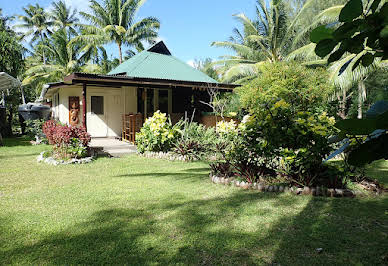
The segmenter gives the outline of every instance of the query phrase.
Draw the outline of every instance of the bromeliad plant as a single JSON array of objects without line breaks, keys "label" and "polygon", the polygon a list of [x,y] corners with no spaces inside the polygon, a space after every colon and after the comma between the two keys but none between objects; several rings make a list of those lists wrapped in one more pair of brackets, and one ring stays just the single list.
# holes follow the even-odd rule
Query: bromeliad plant
[{"label": "bromeliad plant", "polygon": [[158,109],[152,117],[146,119],[140,132],[136,136],[136,142],[137,148],[140,153],[144,153],[145,151],[160,152],[160,151],[165,152],[170,151],[176,141],[181,134],[180,127],[179,123],[172,125],[171,120],[167,118],[167,114],[161,113]]},{"label": "bromeliad plant", "polygon": [[50,145],[53,145],[53,150],[54,156],[62,159],[75,158],[82,158],[87,156],[88,145],[92,137],[86,132],[85,128],[71,127],[72,126],[62,125],[55,121],[49,120],[44,123],[43,128],[43,132],[46,136]]}]

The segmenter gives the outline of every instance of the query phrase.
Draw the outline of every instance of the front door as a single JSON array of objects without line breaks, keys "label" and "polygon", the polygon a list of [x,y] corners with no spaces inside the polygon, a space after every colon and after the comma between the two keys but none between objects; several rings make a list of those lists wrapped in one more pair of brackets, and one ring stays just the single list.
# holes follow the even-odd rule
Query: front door
[{"label": "front door", "polygon": [[107,98],[104,94],[91,94],[88,98],[90,104],[88,104],[87,117],[87,128],[92,137],[108,137],[107,112],[107,106],[106,102]]}]

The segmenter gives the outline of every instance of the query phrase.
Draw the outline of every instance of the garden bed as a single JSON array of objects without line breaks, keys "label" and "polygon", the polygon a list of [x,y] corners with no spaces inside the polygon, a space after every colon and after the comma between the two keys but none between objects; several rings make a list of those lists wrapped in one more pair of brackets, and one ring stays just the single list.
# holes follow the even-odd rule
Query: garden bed
[{"label": "garden bed", "polygon": [[[260,192],[277,192],[281,193],[285,192],[292,193],[296,195],[310,195],[314,196],[335,197],[351,197],[362,196],[366,194],[358,190],[345,189],[331,188],[319,187],[321,186],[314,187],[310,187],[306,186],[302,188],[293,186],[285,185],[278,185],[274,184],[270,185],[263,183],[259,182],[251,183],[246,182],[237,180],[233,177],[226,178],[213,175],[210,175],[211,181],[216,184],[229,185],[239,187],[243,189],[247,189],[256,190]],[[374,186],[368,183],[368,187],[375,187],[379,188],[375,190],[368,189],[378,195],[382,194],[388,191],[381,186],[375,185]],[[364,180],[359,184],[366,184]]]},{"label": "garden bed", "polygon": [[37,157],[37,161],[38,163],[43,162],[47,164],[54,165],[59,165],[78,164],[84,164],[92,162],[94,160],[94,156],[82,158],[72,158],[68,160],[59,159],[55,159],[55,158],[51,156],[45,157],[45,154],[47,154],[47,151],[44,151],[40,153],[41,154]]}]

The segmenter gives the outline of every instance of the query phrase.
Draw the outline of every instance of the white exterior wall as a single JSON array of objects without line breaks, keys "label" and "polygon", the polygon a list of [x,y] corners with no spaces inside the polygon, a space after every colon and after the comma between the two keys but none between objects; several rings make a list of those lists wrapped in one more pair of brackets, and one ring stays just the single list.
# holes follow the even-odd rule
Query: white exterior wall
[{"label": "white exterior wall", "polygon": [[[97,137],[117,137],[121,136],[122,126],[122,114],[137,113],[137,87],[123,87],[119,88],[87,86],[87,126],[88,132]],[[82,86],[77,86],[71,87],[69,86],[64,88],[60,88],[56,91],[54,91],[51,98],[52,102],[52,110],[55,115],[54,118],[65,124],[69,124],[69,96],[78,96],[80,100],[79,126],[82,126],[83,114],[83,107]],[[100,116],[93,115],[91,112],[91,96],[104,96],[104,115]],[[57,94],[59,94],[59,105],[55,105]]]}]

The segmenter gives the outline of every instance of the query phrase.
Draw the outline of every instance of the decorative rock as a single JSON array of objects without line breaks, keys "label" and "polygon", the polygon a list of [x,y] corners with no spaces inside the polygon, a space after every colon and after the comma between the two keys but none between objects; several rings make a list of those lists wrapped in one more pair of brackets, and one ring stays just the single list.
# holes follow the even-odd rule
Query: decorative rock
[{"label": "decorative rock", "polygon": [[240,181],[236,181],[235,183],[236,187],[239,187],[240,185]]},{"label": "decorative rock", "polygon": [[342,197],[343,195],[343,190],[341,189],[335,189],[335,196],[338,197]]},{"label": "decorative rock", "polygon": [[311,188],[311,193],[313,196],[317,196],[316,193],[316,188]]},{"label": "decorative rock", "polygon": [[249,183],[245,182],[243,182],[242,188],[245,189],[249,189],[250,185]]},{"label": "decorative rock", "polygon": [[303,188],[297,188],[295,191],[296,194],[299,195],[303,192]]},{"label": "decorative rock", "polygon": [[44,160],[43,154],[46,152],[41,152],[39,156],[37,157],[37,161],[38,163]]},{"label": "decorative rock", "polygon": [[302,193],[303,195],[307,195],[311,194],[311,189],[309,187],[305,186],[303,189]]},{"label": "decorative rock", "polygon": [[267,185],[264,186],[264,191],[269,191],[269,186]]},{"label": "decorative rock", "polygon": [[285,188],[281,185],[279,187],[279,192],[284,192]]},{"label": "decorative rock", "polygon": [[335,189],[327,189],[327,195],[330,197],[335,197],[336,194]]},{"label": "decorative rock", "polygon": [[214,179],[214,183],[216,183],[216,185],[219,181],[219,177],[216,176]]},{"label": "decorative rock", "polygon": [[263,184],[259,183],[257,186],[257,190],[262,191],[260,192],[265,191],[265,188]]},{"label": "decorative rock", "polygon": [[346,197],[354,197],[354,195],[353,191],[346,189],[345,191],[344,189],[343,196]]},{"label": "decorative rock", "polygon": [[276,192],[280,191],[279,190],[279,187],[275,185],[273,187],[273,191]]},{"label": "decorative rock", "polygon": [[269,186],[268,188],[268,192],[273,192],[274,191],[274,187],[273,186]]}]

